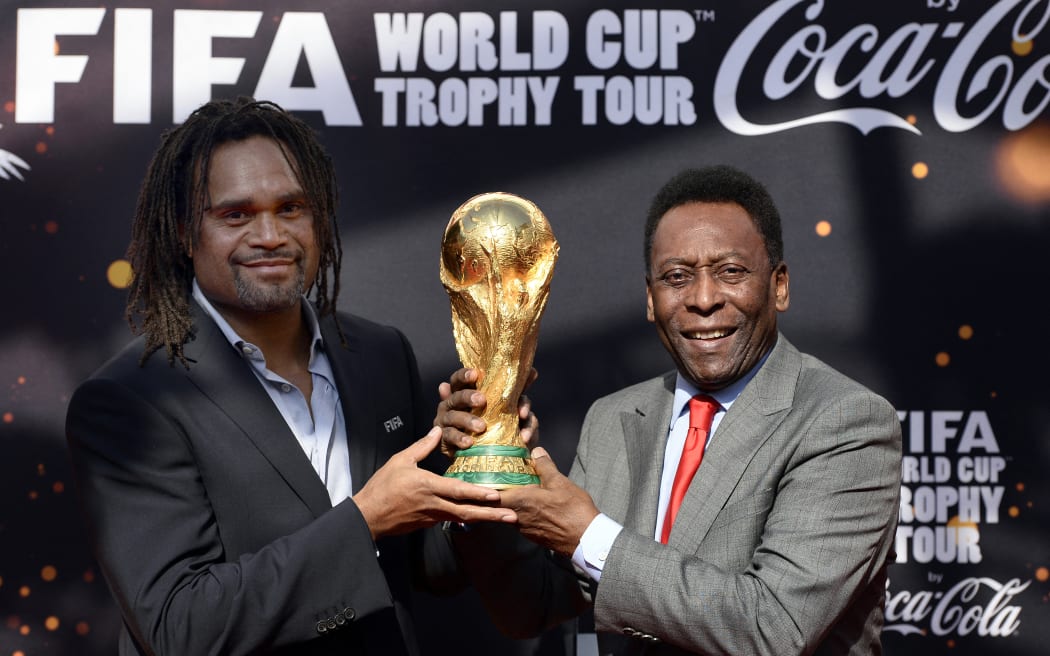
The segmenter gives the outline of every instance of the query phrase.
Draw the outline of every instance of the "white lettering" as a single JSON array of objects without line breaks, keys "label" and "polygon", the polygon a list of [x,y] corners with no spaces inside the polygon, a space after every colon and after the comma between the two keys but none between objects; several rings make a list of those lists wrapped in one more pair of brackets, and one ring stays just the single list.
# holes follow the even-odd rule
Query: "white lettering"
[{"label": "white lettering", "polygon": [[115,9],[114,39],[113,100],[113,123],[118,124],[147,124],[151,122],[152,62],[152,9]]},{"label": "white lettering", "polygon": [[177,123],[184,121],[194,110],[211,99],[211,87],[215,84],[236,84],[245,63],[243,58],[223,57],[212,57],[212,40],[217,37],[250,38],[254,36],[262,15],[261,11],[174,10],[173,91],[173,120]]},{"label": "white lettering", "polygon": [[383,126],[397,126],[402,108],[405,126],[461,125],[480,126],[485,124],[487,107],[496,104],[496,120],[499,125],[529,125],[528,110],[531,102],[534,125],[549,125],[551,121],[551,109],[559,82],[558,76],[543,77],[502,77],[494,79],[480,77],[467,79],[449,78],[438,83],[426,78],[376,78],[375,91],[381,95],[382,121]]},{"label": "white lettering", "polygon": [[87,55],[58,55],[55,47],[57,35],[97,35],[106,9],[84,8],[80,9],[19,9],[17,15],[16,94],[15,123],[49,123],[54,121],[55,87],[56,83],[79,83],[88,61]]},{"label": "white lettering", "polygon": [[[286,12],[282,18],[261,73],[254,93],[255,97],[270,100],[289,110],[320,110],[327,125],[358,126],[362,124],[356,103],[341,64],[338,52],[323,13],[317,12]],[[293,87],[292,82],[301,54],[311,73],[314,87]]]},{"label": "white lettering", "polygon": [[375,13],[373,19],[380,70],[384,72],[404,71],[415,72],[417,65],[423,22],[423,13]]},{"label": "white lettering", "polygon": [[[903,119],[887,111],[870,107],[863,107],[834,110],[778,123],[764,125],[750,122],[743,117],[737,105],[738,91],[744,70],[758,46],[776,23],[796,6],[810,0],[781,0],[772,4],[754,19],[737,37],[723,58],[716,77],[714,95],[716,115],[727,129],[742,135],[757,135],[768,134],[807,125],[829,122],[839,122],[851,125],[866,134],[879,127],[895,127],[919,134],[916,128]],[[800,31],[796,37],[788,40],[767,68],[762,89],[767,93],[783,93],[797,87],[809,73],[816,60],[824,56],[824,46],[827,41],[826,31],[820,26],[810,26]],[[808,55],[810,64],[802,74],[793,80],[785,79],[788,59],[799,53]],[[819,0],[810,5],[804,13],[809,21],[817,20],[825,4]],[[815,35],[819,38],[817,48],[809,50],[804,37]],[[847,36],[850,44],[858,37],[856,33]]]}]

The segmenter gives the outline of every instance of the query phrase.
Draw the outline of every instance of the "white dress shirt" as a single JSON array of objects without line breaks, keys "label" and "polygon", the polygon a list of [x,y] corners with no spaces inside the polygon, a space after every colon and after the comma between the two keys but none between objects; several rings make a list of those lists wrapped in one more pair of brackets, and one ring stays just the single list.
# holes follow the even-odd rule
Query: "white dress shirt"
[{"label": "white dress shirt", "polygon": [[[679,373],[677,377],[661,480],[654,539],[659,542],[668,501],[688,430],[689,419],[688,400],[701,391]],[[624,527],[603,513],[595,517],[584,533],[572,557],[573,562],[596,581],[600,580],[602,570],[614,541]],[[753,379],[767,358],[768,354],[743,377],[726,388],[707,394],[715,399],[721,406],[714,416],[705,447],[709,446],[723,417],[744,388]]]}]

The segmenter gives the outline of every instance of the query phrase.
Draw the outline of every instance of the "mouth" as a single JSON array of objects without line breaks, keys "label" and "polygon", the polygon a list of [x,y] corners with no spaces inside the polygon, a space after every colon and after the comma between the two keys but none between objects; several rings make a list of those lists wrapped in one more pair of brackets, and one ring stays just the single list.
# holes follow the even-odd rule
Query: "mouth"
[{"label": "mouth", "polygon": [[237,264],[246,268],[264,271],[275,271],[290,267],[296,266],[299,259],[294,252],[287,251],[276,251],[265,253],[257,253],[252,256],[250,255],[239,260]]},{"label": "mouth", "polygon": [[241,262],[242,266],[253,268],[275,268],[279,267],[290,266],[294,264],[294,260],[286,259],[268,259],[264,260],[255,260],[247,262]]},{"label": "mouth", "polygon": [[735,329],[723,328],[717,329],[702,330],[690,331],[683,331],[681,334],[686,338],[692,340],[706,341],[719,339],[727,337],[733,333]]}]

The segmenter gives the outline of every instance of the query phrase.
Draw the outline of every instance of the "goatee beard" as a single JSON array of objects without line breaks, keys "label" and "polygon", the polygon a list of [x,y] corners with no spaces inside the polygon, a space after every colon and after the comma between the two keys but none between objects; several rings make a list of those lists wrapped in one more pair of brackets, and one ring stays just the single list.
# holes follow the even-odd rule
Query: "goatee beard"
[{"label": "goatee beard", "polygon": [[304,294],[305,274],[301,262],[296,262],[296,274],[294,280],[285,284],[274,284],[270,285],[253,282],[242,277],[238,268],[234,269],[234,277],[237,296],[242,306],[250,311],[265,312],[287,309],[295,305]]}]

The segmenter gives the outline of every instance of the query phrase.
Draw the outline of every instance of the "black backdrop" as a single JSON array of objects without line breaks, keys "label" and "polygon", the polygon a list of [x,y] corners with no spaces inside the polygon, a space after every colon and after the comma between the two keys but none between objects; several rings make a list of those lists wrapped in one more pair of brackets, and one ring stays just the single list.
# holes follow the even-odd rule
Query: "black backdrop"
[{"label": "black backdrop", "polygon": [[[0,245],[5,303],[0,330],[0,499],[0,654],[112,654],[118,618],[85,544],[68,473],[62,424],[73,387],[128,338],[119,273],[139,181],[161,132],[209,97],[257,93],[298,111],[321,135],[339,169],[345,258],[341,307],[402,328],[413,341],[429,391],[456,366],[447,298],[436,275],[441,234],[452,210],[476,192],[502,190],[528,197],[546,213],[562,246],[535,360],[541,376],[532,391],[547,447],[567,470],[584,412],[593,398],[671,368],[645,317],[641,246],[644,211],[654,190],[680,168],[722,162],[740,166],[767,183],[782,212],[793,295],[781,327],[792,341],[887,396],[900,411],[905,431],[905,477],[897,564],[891,568],[885,645],[887,654],[1039,654],[1050,639],[1047,526],[1050,487],[1041,473],[1050,461],[1044,260],[1050,240],[1050,56],[1045,1],[912,0],[877,3],[787,0],[772,3],[668,0],[648,8],[583,0],[557,3],[404,0],[400,2],[184,2],[0,4]],[[512,643],[496,636],[469,592],[451,602],[420,598],[428,653],[552,653],[563,637]]]}]

